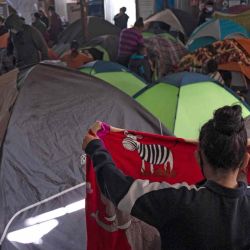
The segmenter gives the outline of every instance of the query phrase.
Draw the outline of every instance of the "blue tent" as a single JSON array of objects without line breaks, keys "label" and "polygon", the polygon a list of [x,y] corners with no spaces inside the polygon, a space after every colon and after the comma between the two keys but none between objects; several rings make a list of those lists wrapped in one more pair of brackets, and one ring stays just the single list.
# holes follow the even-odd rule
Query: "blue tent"
[{"label": "blue tent", "polygon": [[173,73],[175,74],[170,74],[166,76],[158,82],[170,83],[178,87],[193,83],[206,82],[215,82],[215,80],[207,75],[192,72],[184,71],[185,72]]},{"label": "blue tent", "polygon": [[222,40],[227,38],[240,37],[249,37],[249,33],[248,32],[245,28],[231,20],[221,19],[215,19],[206,22],[195,29],[188,41],[187,44],[189,51],[193,51],[197,49],[198,48],[204,47],[218,40]]}]

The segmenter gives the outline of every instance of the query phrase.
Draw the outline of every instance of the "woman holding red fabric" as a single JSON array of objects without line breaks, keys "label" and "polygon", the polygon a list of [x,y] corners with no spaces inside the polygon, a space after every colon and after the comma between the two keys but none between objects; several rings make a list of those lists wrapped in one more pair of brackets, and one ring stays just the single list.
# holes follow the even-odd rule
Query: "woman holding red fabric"
[{"label": "woman holding red fabric", "polygon": [[199,148],[196,155],[206,181],[198,186],[181,183],[173,185],[165,182],[161,183],[151,183],[146,180],[135,179],[125,175],[115,166],[111,157],[102,144],[97,135],[102,123],[95,123],[85,137],[83,143],[83,150],[91,157],[101,191],[109,199],[121,210],[129,213],[133,216],[157,228],[161,236],[162,249],[250,249],[250,190],[247,185],[246,178],[249,156],[247,152],[247,135],[241,108],[238,104],[234,106],[226,106],[215,111],[213,118],[202,126],[199,138]]}]

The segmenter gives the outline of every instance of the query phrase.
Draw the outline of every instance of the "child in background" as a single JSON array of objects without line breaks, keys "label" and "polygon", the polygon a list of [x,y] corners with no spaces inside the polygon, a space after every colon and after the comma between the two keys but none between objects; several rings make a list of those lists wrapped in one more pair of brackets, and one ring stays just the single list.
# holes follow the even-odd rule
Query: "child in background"
[{"label": "child in background", "polygon": [[146,80],[149,83],[153,82],[152,81],[152,71],[150,63],[147,56],[147,50],[145,46],[143,45],[139,45],[136,53],[133,54],[130,58],[129,65],[128,63],[128,68],[135,73]]}]

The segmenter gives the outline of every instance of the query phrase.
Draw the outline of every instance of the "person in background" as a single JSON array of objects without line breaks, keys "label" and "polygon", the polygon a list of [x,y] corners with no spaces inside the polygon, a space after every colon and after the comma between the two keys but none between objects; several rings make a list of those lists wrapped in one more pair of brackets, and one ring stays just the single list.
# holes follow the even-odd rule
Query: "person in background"
[{"label": "person in background", "polygon": [[122,29],[128,28],[127,27],[127,25],[129,17],[126,13],[126,7],[122,7],[121,9],[120,7],[120,14],[119,12],[116,16],[115,14],[114,21],[116,26]]},{"label": "person in background", "polygon": [[77,69],[81,67],[83,65],[91,61],[93,61],[93,57],[88,53],[87,52],[83,53],[79,52],[79,44],[76,40],[72,41],[70,48],[71,48],[70,52],[65,54],[61,59],[61,61],[65,62],[68,67],[73,69]]},{"label": "person in background", "polygon": [[232,80],[232,72],[223,70],[220,70],[220,73],[224,81],[224,85],[228,87],[229,88],[231,88]]},{"label": "person in background", "polygon": [[200,25],[204,23],[212,18],[212,15],[214,11],[214,3],[213,1],[210,1],[206,2],[206,3],[203,9],[199,18],[199,22],[198,25]]},{"label": "person in background", "polygon": [[151,182],[147,180],[137,179],[127,176],[115,166],[111,156],[105,148],[97,133],[101,128],[102,124],[98,121],[90,128],[83,141],[83,148],[92,160],[100,190],[119,210],[124,211],[158,229],[161,236],[161,249],[250,249],[250,190],[247,182],[249,155],[247,151],[247,143],[248,139],[241,106],[235,105],[223,107],[215,111],[212,118],[201,127],[199,138],[199,145],[195,155],[205,180],[198,185],[189,185],[185,182],[173,184],[165,182]]},{"label": "person in background", "polygon": [[6,28],[4,24],[5,20],[4,17],[0,16],[0,37],[5,34],[8,33],[8,29]]},{"label": "person in background", "polygon": [[24,23],[17,14],[12,14],[6,19],[5,24],[6,28],[10,29],[11,37],[11,42],[13,46],[14,50],[14,54],[16,61],[17,67],[21,67],[38,63],[42,60],[48,60],[48,51],[46,43],[43,37],[39,31],[33,27]]},{"label": "person in background", "polygon": [[46,25],[46,28],[50,27],[49,26],[49,20],[46,14],[45,15],[45,11],[43,9],[39,9],[39,12],[38,12],[40,16],[41,21]]},{"label": "person in background", "polygon": [[37,12],[35,13],[34,14],[32,19],[33,23],[32,21],[32,26],[36,28],[43,36],[46,42],[48,43],[49,41],[49,36],[45,23],[42,22],[40,16],[41,15]]},{"label": "person in background", "polygon": [[242,5],[247,5],[247,4],[246,0],[241,0],[240,3]]},{"label": "person in background", "polygon": [[0,18],[0,49],[6,49],[8,45],[9,36],[8,29],[5,27],[5,23],[4,25],[5,20],[1,15]]},{"label": "person in background", "polygon": [[212,59],[208,61],[206,67],[206,73],[212,78],[216,81],[223,85],[225,84],[225,83],[219,71],[218,70],[218,63],[214,60]]},{"label": "person in background", "polygon": [[143,30],[144,26],[143,19],[140,17],[135,23],[133,27],[132,28],[124,29],[121,31],[119,40],[118,57],[117,62],[127,67],[129,62],[130,56],[137,51],[138,45],[142,45],[144,44],[144,40],[142,34],[141,34]]},{"label": "person in background", "polygon": [[225,0],[222,2],[222,6],[221,10],[222,12],[226,12],[229,7],[229,4],[227,0]]},{"label": "person in background", "polygon": [[152,81],[152,73],[151,66],[149,60],[147,56],[147,48],[143,45],[139,45],[138,48],[137,52],[133,54],[130,58],[130,60],[128,66],[129,69],[144,79],[149,83],[153,82]]},{"label": "person in background", "polygon": [[20,16],[19,16],[21,21],[22,21],[24,25],[26,23],[26,19],[24,17]]},{"label": "person in background", "polygon": [[12,55],[8,55],[8,50],[7,50],[9,42],[9,38],[10,39],[8,30],[5,26],[4,23],[5,19],[1,16],[0,17],[0,75],[5,73],[13,69],[14,67],[14,59]]},{"label": "person in background", "polygon": [[50,6],[48,9],[49,13],[49,26],[48,30],[51,42],[52,40],[54,44],[57,43],[58,39],[58,36],[62,31],[63,30],[62,23],[60,16],[56,13],[55,8],[54,6]]}]

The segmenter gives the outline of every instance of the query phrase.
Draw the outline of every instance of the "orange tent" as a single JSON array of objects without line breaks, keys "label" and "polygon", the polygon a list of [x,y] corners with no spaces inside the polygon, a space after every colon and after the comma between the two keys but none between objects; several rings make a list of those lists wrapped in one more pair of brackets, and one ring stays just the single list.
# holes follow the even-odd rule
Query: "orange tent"
[{"label": "orange tent", "polygon": [[233,63],[230,63],[219,65],[219,69],[222,70],[231,71],[240,72],[244,74],[249,80],[250,78],[250,67],[240,63],[235,62],[231,62]]},{"label": "orange tent", "polygon": [[250,57],[250,39],[246,38],[235,38],[235,39],[240,45],[249,55]]},{"label": "orange tent", "polygon": [[[244,64],[240,62],[232,62],[228,63],[219,65],[219,69],[229,71],[241,72],[242,73],[249,79],[250,79],[250,66]],[[235,39],[241,47],[245,50],[246,54],[250,57],[250,39],[242,38],[239,38]]]}]

